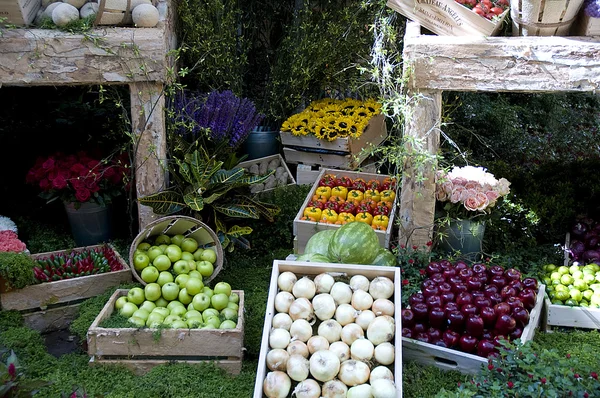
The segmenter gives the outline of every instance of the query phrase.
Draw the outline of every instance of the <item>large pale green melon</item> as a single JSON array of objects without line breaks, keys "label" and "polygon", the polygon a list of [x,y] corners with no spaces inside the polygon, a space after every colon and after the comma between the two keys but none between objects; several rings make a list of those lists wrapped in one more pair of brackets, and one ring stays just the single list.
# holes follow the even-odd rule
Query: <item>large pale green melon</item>
[{"label": "large pale green melon", "polygon": [[328,256],[328,251],[329,243],[333,235],[336,231],[336,229],[327,229],[316,233],[309,239],[304,250],[304,254],[313,254],[317,253],[324,256]]},{"label": "large pale green melon", "polygon": [[332,262],[328,257],[318,253],[312,253],[306,254],[306,253],[301,255],[296,258],[296,261],[317,262],[322,263],[330,263]]},{"label": "large pale green melon", "polygon": [[373,261],[379,252],[380,244],[376,233],[368,224],[361,222],[350,222],[337,229],[330,241],[329,245],[328,256],[333,262],[349,264],[363,264],[370,265]]},{"label": "large pale green melon", "polygon": [[381,247],[377,255],[373,261],[372,263],[373,265],[386,266],[396,266],[397,262],[396,256],[390,251],[389,250],[382,247]]}]

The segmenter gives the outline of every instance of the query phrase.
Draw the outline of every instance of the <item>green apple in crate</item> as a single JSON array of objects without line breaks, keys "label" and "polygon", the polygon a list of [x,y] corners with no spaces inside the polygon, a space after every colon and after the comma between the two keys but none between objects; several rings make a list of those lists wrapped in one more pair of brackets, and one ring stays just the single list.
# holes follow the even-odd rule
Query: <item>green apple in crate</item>
[{"label": "green apple in crate", "polygon": [[544,281],[548,283],[548,295],[553,304],[596,308],[600,308],[600,284],[594,283],[596,278],[595,274],[598,264],[589,264],[582,266],[575,264],[569,267],[565,266],[556,267],[554,264],[548,264],[543,267],[541,276]]}]

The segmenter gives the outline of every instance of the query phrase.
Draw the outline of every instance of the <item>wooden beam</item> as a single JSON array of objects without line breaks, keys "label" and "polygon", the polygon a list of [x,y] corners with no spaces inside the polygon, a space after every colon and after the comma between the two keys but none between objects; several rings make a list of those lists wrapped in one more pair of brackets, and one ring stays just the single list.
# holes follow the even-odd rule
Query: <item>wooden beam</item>
[{"label": "wooden beam", "polygon": [[97,28],[86,34],[71,34],[56,30],[38,29],[23,29],[3,30],[0,40],[0,85],[24,86],[42,85],[126,84],[132,81],[167,81],[167,55],[172,39],[165,31],[165,23],[157,28]]},{"label": "wooden beam", "polygon": [[409,21],[404,41],[404,59],[411,71],[410,89],[456,91],[527,92],[548,92],[559,91],[582,92],[597,91],[600,87],[600,37],[535,37],[490,37],[421,35],[419,25]]}]

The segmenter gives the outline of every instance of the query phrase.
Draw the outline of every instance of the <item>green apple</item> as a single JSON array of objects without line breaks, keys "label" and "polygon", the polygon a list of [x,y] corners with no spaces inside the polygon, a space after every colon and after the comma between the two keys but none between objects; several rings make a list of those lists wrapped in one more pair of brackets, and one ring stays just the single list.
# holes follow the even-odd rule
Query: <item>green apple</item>
[{"label": "green apple", "polygon": [[195,261],[192,253],[187,251],[182,251],[182,255],[181,260],[191,261]]},{"label": "green apple", "polygon": [[195,310],[195,309],[193,305],[193,300],[189,305],[188,303],[187,310],[190,311]]},{"label": "green apple", "polygon": [[556,291],[568,291],[568,290],[567,286],[560,284],[556,284],[558,285],[554,285],[555,292]]},{"label": "green apple", "polygon": [[231,290],[232,291],[230,284],[226,282],[219,282],[214,286],[213,290],[215,294],[225,294],[228,298],[231,294]]},{"label": "green apple", "polygon": [[137,250],[145,252],[152,246],[149,242],[143,242],[139,244],[136,249]]},{"label": "green apple", "polygon": [[181,234],[177,234],[170,237],[171,240],[171,244],[173,244],[181,248],[181,245],[183,241],[185,238],[185,236]]},{"label": "green apple", "polygon": [[140,271],[147,267],[150,263],[150,259],[148,255],[143,252],[139,252],[134,256],[133,261],[135,270],[139,272]]},{"label": "green apple", "polygon": [[186,320],[193,317],[200,317],[202,320],[202,316],[201,312],[194,309],[190,310],[189,310],[184,314],[183,319]]},{"label": "green apple", "polygon": [[163,250],[158,246],[152,246],[148,249],[147,254],[151,262],[153,262],[157,256],[163,254]]},{"label": "green apple", "polygon": [[174,277],[170,272],[166,271],[163,271],[159,273],[159,276],[156,282],[161,286],[165,286],[163,285],[170,282],[174,282]]},{"label": "green apple", "polygon": [[147,300],[143,302],[139,309],[143,309],[147,311],[149,313],[153,311],[156,307],[155,303],[153,301],[149,301],[147,298]]},{"label": "green apple", "polygon": [[187,313],[187,309],[183,306],[176,306],[171,310],[170,315],[175,315],[181,317],[182,317]]},{"label": "green apple", "polygon": [[175,283],[177,283],[180,288],[181,289],[185,287],[187,282],[190,278],[191,277],[187,274],[179,274],[175,279]]},{"label": "green apple", "polygon": [[186,290],[189,295],[194,296],[202,292],[202,290],[204,286],[203,281],[197,278],[189,278],[186,284],[185,285]]},{"label": "green apple", "polygon": [[162,251],[164,255],[166,249],[168,246],[168,244],[162,244],[158,246]]},{"label": "green apple", "polygon": [[173,270],[177,275],[184,274],[188,274],[190,271],[189,262],[186,260],[177,260],[173,265]]},{"label": "green apple", "polygon": [[580,290],[576,289],[571,289],[569,292],[571,299],[572,299],[578,302],[583,298],[582,292]]},{"label": "green apple", "polygon": [[118,311],[119,310],[124,306],[124,304],[128,302],[127,296],[122,296],[118,298],[115,303],[115,307]]},{"label": "green apple", "polygon": [[203,277],[207,277],[211,276],[214,271],[214,267],[212,263],[208,261],[203,260],[199,261],[195,261],[196,269]]},{"label": "green apple", "polygon": [[[154,283],[148,283],[144,288],[144,292],[146,300],[149,300],[154,302],[160,299],[162,294],[161,290],[161,286],[157,283],[153,282]],[[154,304],[155,306],[159,306],[155,303]]]},{"label": "green apple", "polygon": [[171,314],[164,318],[163,324],[168,325],[172,327],[173,322],[180,320],[181,320],[181,317],[176,315]]},{"label": "green apple", "polygon": [[232,303],[234,302],[229,301],[226,308],[230,308],[236,311],[236,313],[239,309],[239,305],[236,303]]},{"label": "green apple", "polygon": [[137,317],[143,319],[145,324],[145,322],[150,314],[150,312],[146,310],[145,309],[139,308],[139,309],[135,311],[132,315],[132,317]]},{"label": "green apple", "polygon": [[158,269],[156,267],[152,266],[148,266],[142,270],[141,274],[141,278],[144,282],[149,283],[155,282],[158,278],[160,273]]},{"label": "green apple", "polygon": [[226,319],[228,320],[225,320],[220,324],[219,329],[235,329],[236,327],[236,323],[232,320]]},{"label": "green apple", "polygon": [[178,299],[182,304],[187,305],[191,303],[192,301],[192,296],[188,294],[187,289],[185,288],[181,289],[180,289],[178,296]]},{"label": "green apple", "polygon": [[196,261],[202,261],[201,256],[204,250],[203,248],[198,248],[193,254],[195,262]]},{"label": "green apple", "polygon": [[573,283],[574,288],[582,292],[588,289],[588,284],[583,280],[575,280]]},{"label": "green apple", "polygon": [[174,308],[179,307],[185,307],[182,303],[176,300],[175,301],[171,301],[167,306],[167,310],[168,308],[171,312]]},{"label": "green apple", "polygon": [[548,272],[556,271],[557,267],[555,264],[547,264],[545,265],[544,266],[544,270]]},{"label": "green apple", "polygon": [[550,278],[553,280],[560,280],[560,277],[563,275],[556,271],[555,271],[551,273]]},{"label": "green apple", "polygon": [[600,291],[596,291],[592,296],[590,300],[590,305],[593,306],[597,307],[600,306]]},{"label": "green apple", "polygon": [[582,280],[584,275],[584,274],[581,270],[577,270],[573,272],[572,275],[575,280]]},{"label": "green apple", "polygon": [[166,308],[169,302],[165,299],[162,296],[162,289],[161,292],[161,297],[158,299],[154,301],[155,305],[158,307]]},{"label": "green apple", "polygon": [[544,278],[543,276],[543,281],[547,288],[548,287],[552,285],[552,279],[550,277],[546,276]]},{"label": "green apple", "polygon": [[564,275],[569,273],[569,268],[566,266],[560,266],[557,270],[558,273],[562,275]]},{"label": "green apple", "polygon": [[218,317],[220,315],[220,311],[217,310],[213,308],[207,308],[206,310],[202,311],[202,315],[205,322],[206,322],[207,319],[212,316]]},{"label": "green apple", "polygon": [[191,270],[196,270],[196,262],[193,260],[188,260],[190,270],[193,271]]},{"label": "green apple", "polygon": [[204,324],[203,318],[201,316],[199,317],[195,317],[189,318],[185,320],[189,328],[199,328],[203,326]]},{"label": "green apple", "polygon": [[170,244],[166,249],[165,251],[165,255],[168,256],[169,260],[173,263],[181,259],[182,251],[180,247],[174,244]]},{"label": "green apple", "polygon": [[188,323],[183,320],[175,320],[171,325],[172,328],[177,329],[189,329]]},{"label": "green apple", "polygon": [[214,329],[219,328],[221,322],[218,316],[209,316],[208,319],[204,320],[207,325],[211,325]]},{"label": "green apple", "polygon": [[232,303],[239,304],[239,299],[240,299],[238,294],[234,292],[230,294],[229,298],[229,302]]},{"label": "green apple", "polygon": [[139,309],[136,305],[130,302],[128,302],[123,305],[123,307],[119,310],[119,314],[127,318],[131,317],[135,311]]},{"label": "green apple", "polygon": [[157,313],[161,315],[163,319],[167,317],[170,313],[170,311],[168,308],[164,307],[157,307],[150,313]]},{"label": "green apple", "polygon": [[600,265],[596,263],[592,263],[588,264],[594,271],[595,272],[599,272],[600,270]]},{"label": "green apple", "polygon": [[209,296],[203,293],[198,293],[193,297],[192,302],[193,308],[198,311],[203,311],[207,310],[210,306],[211,304],[211,300]]},{"label": "green apple", "polygon": [[570,298],[564,301],[565,305],[570,306],[578,306],[578,301]]},{"label": "green apple", "polygon": [[186,237],[188,238],[183,239],[180,246],[182,250],[187,252],[194,253],[198,248],[198,243],[195,239],[191,237]]},{"label": "green apple", "polygon": [[574,280],[574,278],[569,274],[563,274],[560,279],[561,283],[564,285],[569,285],[573,284]]},{"label": "green apple", "polygon": [[217,255],[215,251],[211,249],[206,249],[201,253],[200,258],[200,259],[204,261],[208,261],[213,264],[215,263],[217,259]]},{"label": "green apple", "polygon": [[156,245],[167,244],[167,245],[171,243],[171,239],[168,235],[164,234],[159,234],[161,235],[156,236],[154,243]]},{"label": "green apple", "polygon": [[128,322],[140,328],[145,326],[146,322],[145,320],[139,317],[135,316],[132,316],[128,318]]},{"label": "green apple", "polygon": [[561,301],[564,301],[570,298],[570,294],[568,290],[558,290],[556,291],[555,292],[555,299],[557,299]]},{"label": "green apple", "polygon": [[152,263],[159,271],[164,271],[168,270],[171,266],[171,261],[169,257],[165,254],[161,254],[156,257]]},{"label": "green apple", "polygon": [[564,305],[564,302],[560,300],[556,299],[554,299],[550,302],[552,302],[552,304],[559,305]]},{"label": "green apple", "polygon": [[582,292],[582,294],[584,299],[588,301],[590,301],[592,296],[593,296],[594,292],[593,290],[589,289],[588,289]]},{"label": "green apple", "polygon": [[222,310],[221,309],[220,315],[225,319],[232,320],[236,320],[236,322],[238,317],[238,313],[236,310],[227,307]]},{"label": "green apple", "polygon": [[134,287],[129,290],[127,294],[128,301],[136,305],[137,306],[142,304],[145,300],[144,290],[142,288],[138,287]]},{"label": "green apple", "polygon": [[582,280],[583,278],[583,281],[589,284],[594,282],[595,280],[595,276],[592,274],[584,274]]},{"label": "green apple", "polygon": [[149,326],[149,324],[154,323],[154,322],[160,324],[164,321],[165,316],[158,312],[154,312],[154,311],[149,314],[147,319],[146,320],[146,325]]},{"label": "green apple", "polygon": [[215,293],[211,298],[211,303],[212,307],[219,311],[220,311],[226,307],[228,303],[229,295],[228,295],[224,293]]},{"label": "green apple", "polygon": [[203,280],[203,278],[201,274],[196,270],[192,270],[194,271],[191,271],[187,274],[192,278],[197,278],[201,280]]},{"label": "green apple", "polygon": [[580,265],[574,264],[569,267],[569,272],[572,276],[575,271],[580,271],[581,269]]},{"label": "green apple", "polygon": [[210,297],[212,297],[214,293],[212,289],[208,286],[204,286],[203,290],[202,292]]},{"label": "green apple", "polygon": [[162,297],[166,299],[168,301],[176,300],[178,298],[179,292],[179,287],[176,283],[172,282],[167,282],[169,283],[164,284],[161,289],[162,293]]}]

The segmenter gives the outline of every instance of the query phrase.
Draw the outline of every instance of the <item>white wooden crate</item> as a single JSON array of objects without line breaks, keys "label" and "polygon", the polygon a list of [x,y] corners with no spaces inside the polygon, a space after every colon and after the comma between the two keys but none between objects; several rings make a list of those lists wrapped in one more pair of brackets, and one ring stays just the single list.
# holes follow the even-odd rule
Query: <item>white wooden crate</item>
[{"label": "white wooden crate", "polygon": [[552,304],[548,297],[545,298],[546,321],[546,325],[551,326],[556,326],[571,327],[593,329],[600,329],[600,309],[596,308],[576,307]]},{"label": "white wooden crate", "polygon": [[[412,360],[421,364],[431,366],[435,366],[443,370],[456,370],[468,374],[475,374],[480,372],[481,366],[488,363],[488,359],[472,354],[465,353],[457,350],[442,347],[412,339],[402,337],[403,359],[408,360]],[[524,329],[520,340],[524,342],[532,340],[542,315],[545,290],[545,285],[540,285],[537,294],[536,304],[530,313],[530,320],[528,324]]]},{"label": "white wooden crate", "polygon": [[[274,154],[276,155],[272,155],[247,161],[240,162],[237,167],[241,167],[249,171],[253,165],[259,165],[266,162],[268,165],[271,161],[275,160],[279,161],[280,166],[277,167],[283,167],[288,176],[286,184],[276,186],[282,186],[295,185],[296,181],[293,176],[288,167],[282,156],[278,154]],[[270,191],[275,188],[269,189],[260,189],[259,192],[265,192]]]}]

